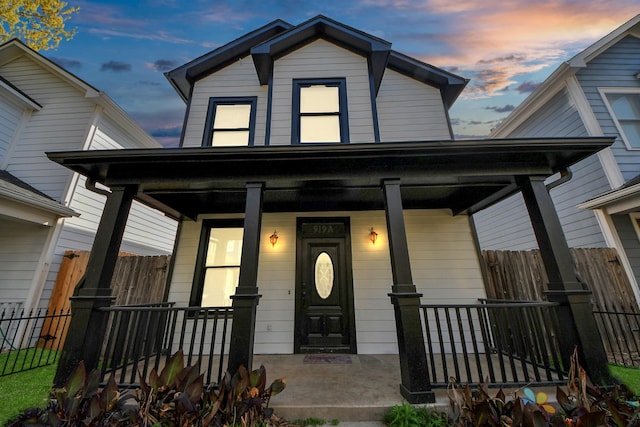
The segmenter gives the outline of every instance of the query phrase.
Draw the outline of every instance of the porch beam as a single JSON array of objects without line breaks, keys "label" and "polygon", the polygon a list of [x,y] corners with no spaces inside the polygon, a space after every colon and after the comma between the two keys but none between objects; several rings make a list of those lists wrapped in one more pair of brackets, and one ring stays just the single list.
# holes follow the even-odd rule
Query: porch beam
[{"label": "porch beam", "polygon": [[229,372],[233,374],[242,364],[251,371],[252,365],[257,305],[261,296],[258,292],[257,282],[259,258],[260,236],[262,219],[263,195],[264,183],[249,183],[245,186],[247,190],[245,210],[244,227],[239,280],[235,295],[231,296],[233,303],[233,319],[229,355]]},{"label": "porch beam", "polygon": [[569,369],[571,356],[576,346],[578,349],[580,362],[593,382],[597,384],[611,384],[612,379],[609,373],[606,354],[593,313],[593,307],[591,301],[591,293],[586,284],[581,283],[576,276],[573,260],[558,216],[543,177],[525,177],[517,178],[530,218],[540,250],[541,257],[549,280],[547,295],[548,301],[559,302],[558,317],[559,327],[557,332],[561,355],[565,369]]},{"label": "porch beam", "polygon": [[431,388],[420,311],[420,299],[422,294],[418,293],[412,279],[411,270],[400,187],[400,180],[393,179],[382,181],[385,203],[385,209],[393,280],[392,291],[389,295],[394,308],[402,382],[400,386],[400,393],[411,403],[435,403],[435,395]]},{"label": "porch beam", "polygon": [[97,309],[110,306],[114,298],[111,294],[111,282],[131,205],[138,188],[135,184],[126,186],[112,186],[106,201],[100,222],[98,226],[84,277],[74,291],[71,301],[72,316],[60,361],[57,368],[54,382],[56,386],[61,387],[80,361],[84,361],[87,372],[97,368],[106,332],[108,313]]}]

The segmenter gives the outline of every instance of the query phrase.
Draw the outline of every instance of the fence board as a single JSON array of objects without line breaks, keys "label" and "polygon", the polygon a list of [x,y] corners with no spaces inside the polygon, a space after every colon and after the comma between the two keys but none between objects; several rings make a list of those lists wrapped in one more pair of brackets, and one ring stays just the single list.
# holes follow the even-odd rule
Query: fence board
[{"label": "fence board", "polygon": [[[572,248],[571,251],[577,276],[591,291],[596,319],[610,362],[640,366],[640,341],[638,341],[640,312],[634,293],[614,248]],[[504,251],[484,250],[482,254],[487,274],[486,292],[489,299],[498,299],[540,301],[545,299],[544,294],[548,280],[541,259],[539,250],[523,251]]]}]

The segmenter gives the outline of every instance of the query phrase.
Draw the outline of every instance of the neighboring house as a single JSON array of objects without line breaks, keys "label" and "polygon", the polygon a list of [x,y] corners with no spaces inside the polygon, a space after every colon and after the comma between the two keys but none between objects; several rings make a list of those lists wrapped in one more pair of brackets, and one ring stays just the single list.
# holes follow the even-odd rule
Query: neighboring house
[{"label": "neighboring house", "polygon": [[[17,40],[12,40],[0,46],[0,303],[30,309],[46,305],[65,250],[90,250],[106,197],[91,190],[85,178],[50,162],[45,155],[45,151],[135,148],[159,148],[159,144],[147,134],[107,96]],[[120,250],[142,255],[170,254],[173,248],[177,222],[158,211],[135,203]]]},{"label": "neighboring house", "polygon": [[[403,395],[413,402],[431,398],[419,304],[474,304],[486,294],[469,216],[523,187],[543,218],[537,231],[544,236],[561,235],[549,243],[554,255],[545,259],[558,296],[578,286],[563,250],[561,234],[546,203],[543,179],[611,144],[611,139],[495,140],[454,141],[447,111],[466,85],[467,80],[392,50],[390,43],[320,15],[296,26],[277,20],[167,73],[168,79],[188,105],[179,149],[49,153],[49,158],[112,189],[107,205],[113,215],[102,219],[100,258],[93,261],[94,274],[87,275],[86,294],[102,305],[115,252],[106,247],[122,238],[115,225],[126,216],[126,205],[137,198],[182,220],[170,281],[169,300],[179,307],[233,305],[233,317],[229,370],[251,363],[253,353],[302,353],[329,352],[400,355]],[[104,338],[98,326],[74,320],[61,371],[82,358],[89,367],[97,364],[96,342]],[[570,355],[577,337],[562,336],[563,358]],[[585,363],[595,368],[601,355],[598,343]],[[562,319],[573,323],[573,315],[590,307],[581,305]],[[592,334],[596,327],[587,321],[577,326]],[[437,350],[451,351],[452,343],[443,343]],[[574,328],[564,328],[559,334],[573,334]]]},{"label": "neighboring house", "polygon": [[[640,172],[640,14],[608,35],[561,65],[520,105],[492,132],[491,137],[549,137],[616,136],[613,145],[571,167],[571,179],[550,191],[569,245],[578,248],[615,247],[633,288],[636,298],[640,303],[640,236],[638,222],[640,206],[637,200],[637,177]],[[521,194],[517,194],[473,216],[481,249],[527,250],[536,248],[537,244]]]}]

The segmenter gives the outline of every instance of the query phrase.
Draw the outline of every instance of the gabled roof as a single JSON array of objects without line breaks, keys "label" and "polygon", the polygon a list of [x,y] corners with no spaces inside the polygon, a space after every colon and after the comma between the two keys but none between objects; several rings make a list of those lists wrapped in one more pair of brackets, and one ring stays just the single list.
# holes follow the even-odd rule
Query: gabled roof
[{"label": "gabled roof", "polygon": [[640,13],[631,19],[608,34],[567,61],[564,62],[541,84],[511,113],[491,132],[491,136],[503,136],[527,118],[536,110],[533,106],[561,90],[564,86],[563,82],[582,68],[586,68],[588,63],[629,34],[634,34],[640,37]]},{"label": "gabled roof", "polygon": [[4,198],[14,202],[52,214],[58,217],[65,217],[78,216],[78,213],[54,200],[45,194],[16,177],[10,173],[4,170],[0,170],[0,199]]},{"label": "gabled roof", "polygon": [[351,51],[367,57],[376,92],[379,88],[386,69],[388,67],[417,80],[440,89],[445,102],[449,108],[466,85],[468,80],[392,50],[390,42],[361,31],[321,15],[294,26],[283,21],[275,21],[165,74],[182,98],[186,101],[195,82],[238,59],[251,54],[259,81],[263,85],[268,84],[273,68],[274,61],[296,49],[319,38],[327,40]]},{"label": "gabled roof", "polygon": [[318,15],[251,49],[251,53],[261,84],[267,84],[272,70],[273,61],[299,47],[319,38],[325,39],[369,58],[369,65],[377,92],[380,85],[391,49],[391,43],[320,15]]},{"label": "gabled roof", "polygon": [[[12,39],[0,45],[0,66],[16,59],[21,56],[26,56],[39,64],[49,72],[61,79],[76,89],[88,99],[103,107],[105,114],[111,117],[140,143],[140,146],[152,148],[161,146],[158,142],[147,133],[118,105],[105,93],[99,90],[39,53],[30,48],[18,39]],[[5,79],[3,79],[4,84],[4,89],[9,91],[12,87],[17,89],[12,83]],[[37,101],[30,98],[27,94],[22,94],[35,103],[34,106],[41,107]],[[3,86],[2,82],[0,82],[0,87]]]},{"label": "gabled roof", "polygon": [[282,20],[276,20],[243,36],[170,71],[165,73],[166,77],[184,100],[188,99],[193,84],[198,80],[226,66],[240,58],[247,56],[250,52],[251,48],[264,41],[292,27],[292,25]]}]

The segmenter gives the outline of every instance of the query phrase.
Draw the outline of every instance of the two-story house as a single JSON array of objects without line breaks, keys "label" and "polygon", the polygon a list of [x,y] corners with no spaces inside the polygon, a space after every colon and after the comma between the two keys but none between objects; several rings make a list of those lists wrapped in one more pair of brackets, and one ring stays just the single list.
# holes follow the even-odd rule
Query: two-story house
[{"label": "two-story house", "polygon": [[[18,41],[13,39],[0,47],[0,303],[23,308],[28,312],[33,308],[46,306],[65,250],[87,250],[91,249],[106,197],[82,176],[54,165],[46,158],[45,151],[118,149],[125,148],[159,148],[159,144],[152,138],[106,95]],[[167,254],[172,252],[177,222],[157,210],[135,203],[120,249],[136,254],[145,255]]]},{"label": "two-story house", "polygon": [[[619,259],[624,267],[638,302],[640,302],[640,229],[638,221],[637,179],[640,169],[640,15],[638,15],[561,65],[491,133],[492,137],[507,137],[612,136],[616,139],[611,146],[571,167],[571,179],[550,191],[570,247],[579,248],[616,247]],[[538,247],[521,195],[516,195],[473,216],[482,249],[527,250]]]},{"label": "two-story house", "polygon": [[[118,244],[131,200],[137,199],[181,219],[170,282],[169,300],[179,306],[233,306],[229,367],[232,372],[241,364],[251,365],[253,353],[320,353],[399,354],[402,374],[401,391],[412,403],[432,399],[425,346],[426,336],[420,309],[421,300],[429,304],[473,304],[486,293],[469,216],[522,188],[537,222],[536,232],[547,250],[545,260],[557,296],[571,295],[561,320],[575,326],[560,329],[564,359],[596,328],[589,321],[590,309],[570,266],[569,254],[544,186],[546,178],[612,143],[608,138],[525,139],[454,141],[447,111],[467,84],[465,79],[390,49],[391,43],[320,15],[296,26],[277,20],[167,73],[168,79],[188,105],[179,149],[48,153],[51,159],[112,189],[106,205],[112,215],[103,217],[93,261],[81,296],[101,306],[106,303],[114,253],[109,247]],[[105,330],[78,317],[72,324],[74,341],[67,340],[62,370],[82,358],[89,367],[98,363],[97,347]],[[463,347],[473,333],[467,330],[440,334],[450,341],[429,345],[432,351],[450,352]],[[602,359],[597,339],[585,361],[597,373]],[[579,323],[573,318],[584,312]]]}]

